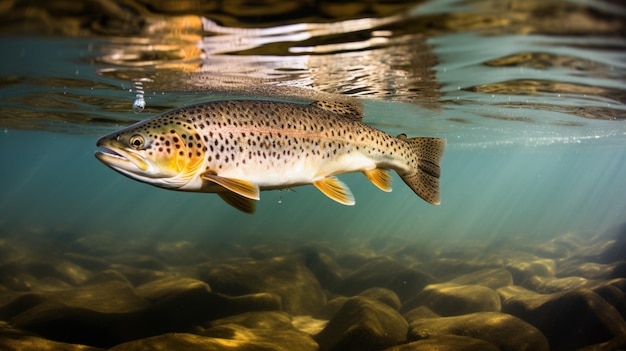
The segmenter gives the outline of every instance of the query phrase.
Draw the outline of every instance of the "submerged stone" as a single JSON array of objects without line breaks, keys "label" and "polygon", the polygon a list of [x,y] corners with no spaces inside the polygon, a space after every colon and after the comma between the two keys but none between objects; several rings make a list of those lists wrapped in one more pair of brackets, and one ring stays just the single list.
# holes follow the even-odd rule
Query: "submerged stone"
[{"label": "submerged stone", "polygon": [[364,297],[352,297],[346,301],[340,309],[321,332],[315,336],[315,340],[319,343],[320,351],[358,351],[379,350],[405,342],[408,324],[394,309],[379,301]]},{"label": "submerged stone", "polygon": [[626,335],[626,323],[618,311],[604,299],[589,289],[582,289],[546,295],[537,293],[517,287],[507,287],[498,290],[503,299],[503,312],[509,313],[518,317],[537,327],[549,339],[552,350],[571,350],[581,348],[589,345],[601,343],[622,335]]},{"label": "submerged stone", "polygon": [[209,351],[287,351],[287,349],[268,343],[249,340],[240,340],[216,338],[186,333],[169,333],[160,335],[132,341],[121,344],[109,349],[109,351],[144,351],[165,350],[188,351],[196,351],[200,350]]},{"label": "submerged stone", "polygon": [[252,329],[292,329],[292,319],[290,315],[284,312],[278,311],[259,311],[257,312],[248,312],[218,319],[210,321],[205,327],[208,328],[224,325],[233,324]]},{"label": "submerged stone", "polygon": [[314,335],[320,333],[327,324],[329,320],[318,319],[311,316],[293,316],[292,324],[295,328],[304,332],[310,335]]},{"label": "submerged stone", "polygon": [[100,258],[72,252],[64,253],[63,257],[83,268],[92,271],[104,270],[108,268],[109,264],[104,259]]},{"label": "submerged stone", "polygon": [[441,316],[433,311],[424,305],[414,308],[403,314],[403,316],[409,324],[416,320],[420,319],[435,318],[440,318]]},{"label": "submerged stone", "polygon": [[427,339],[412,342],[405,344],[392,347],[384,350],[385,351],[501,351],[501,349],[493,344],[483,340],[465,336],[447,335],[442,335],[438,336],[434,336]]},{"label": "submerged stone", "polygon": [[394,291],[402,301],[414,296],[427,285],[436,282],[435,278],[428,274],[412,268],[409,268],[393,260],[380,257],[382,258],[373,259],[359,269],[347,276],[339,286],[337,292],[350,296],[355,295],[362,291],[375,287],[381,287]]},{"label": "submerged stone", "polygon": [[338,296],[329,301],[326,305],[321,308],[315,315],[316,318],[331,319],[339,310],[343,305],[349,298],[344,296]]},{"label": "submerged stone", "polygon": [[180,294],[182,294],[186,291],[200,288],[210,293],[210,287],[205,282],[195,279],[190,278],[168,277],[166,278],[152,281],[139,286],[136,289],[136,293],[147,300],[153,302],[157,302],[162,300]]},{"label": "submerged stone", "polygon": [[394,291],[387,289],[379,287],[373,287],[361,292],[356,296],[361,296],[370,298],[381,302],[387,305],[397,311],[400,309],[401,303],[397,295]]},{"label": "submerged stone", "polygon": [[538,293],[547,294],[577,289],[589,286],[593,283],[587,279],[580,277],[568,277],[562,278],[546,277],[536,276],[526,280],[525,287]]},{"label": "submerged stone", "polygon": [[132,285],[137,286],[144,284],[148,282],[165,278],[171,275],[163,271],[144,268],[139,268],[131,266],[119,264],[111,264],[109,268],[118,272],[124,276]]},{"label": "submerged stone", "polygon": [[542,277],[554,277],[556,270],[556,264],[554,260],[550,259],[539,259],[531,261],[517,259],[506,264],[506,269],[510,271],[513,277],[514,285],[525,286],[529,280],[537,276]]},{"label": "submerged stone", "polygon": [[501,310],[500,298],[498,294],[492,289],[479,285],[460,285],[448,283],[442,284],[432,284],[426,287],[413,299],[407,302],[403,307],[403,311],[407,311],[415,307],[423,305],[442,316],[448,316],[459,315],[476,312],[497,312]]},{"label": "submerged stone", "polygon": [[262,292],[269,292],[277,294],[281,297],[284,310],[295,315],[314,314],[326,303],[326,297],[314,275],[300,262],[287,258],[279,257],[268,260],[260,261],[248,261],[224,264],[211,268],[204,279],[210,284],[214,291],[234,296]]},{"label": "submerged stone", "polygon": [[275,294],[265,293],[245,295],[234,297],[212,293],[206,283],[188,278],[171,279],[152,282],[138,288],[136,293],[131,286],[117,281],[113,281],[72,289],[67,291],[35,294],[31,293],[22,294],[0,308],[2,315],[9,315],[11,324],[18,328],[27,330],[53,340],[71,343],[77,343],[103,347],[109,347],[126,341],[169,332],[183,332],[192,330],[197,326],[212,319],[250,311],[282,309],[281,298]]},{"label": "submerged stone", "polygon": [[4,322],[0,322],[0,350],[7,351],[42,351],[46,350],[63,351],[104,351],[104,349],[78,344],[74,344],[64,343],[46,339],[36,335],[17,329],[11,327]]},{"label": "submerged stone", "polygon": [[89,278],[91,273],[87,270],[65,259],[49,259],[47,260],[32,261],[15,268],[18,271],[23,271],[37,279],[54,278],[61,280],[70,285],[75,286],[82,284]]},{"label": "submerged stone", "polygon": [[152,331],[151,335],[175,331],[181,332],[194,331],[197,327],[215,319],[253,311],[277,311],[282,310],[281,299],[278,295],[271,293],[263,293],[251,294],[233,297],[208,291],[208,286],[198,284],[188,289],[158,300],[153,307],[147,312],[147,318],[153,321]]},{"label": "submerged stone", "polygon": [[492,289],[496,289],[513,284],[513,279],[511,273],[507,270],[503,268],[495,268],[491,269],[485,269],[462,275],[447,282],[462,285],[481,285]]},{"label": "submerged stone", "polygon": [[506,314],[494,312],[479,312],[458,316],[415,320],[409,325],[408,340],[413,341],[428,339],[438,336],[453,335],[469,337],[486,341],[502,350],[511,351],[546,351],[550,350],[548,342],[541,332],[530,324],[516,317]]},{"label": "submerged stone", "polygon": [[314,351],[318,349],[318,345],[309,334],[299,330],[292,325],[290,317],[288,314],[277,312],[256,312],[232,316],[210,322],[208,328],[198,334],[215,338],[249,342],[252,345],[267,345],[268,349],[277,350],[309,350]]},{"label": "submerged stone", "polygon": [[603,264],[591,262],[581,262],[577,260],[563,263],[559,265],[557,275],[561,277],[576,276],[582,277],[588,279],[609,279],[613,274],[616,264]]},{"label": "submerged stone", "polygon": [[143,335],[148,332],[141,318],[143,311],[149,307],[149,303],[135,294],[132,288],[119,282],[105,283],[77,288],[65,291],[47,293],[41,295],[41,301],[13,317],[10,321],[13,326],[30,331],[50,339],[62,342],[84,344],[98,346],[107,346]]},{"label": "submerged stone", "polygon": [[133,285],[123,274],[116,270],[111,269],[107,269],[94,274],[85,282],[85,285],[90,285],[104,283],[112,281],[117,281],[129,285]]},{"label": "submerged stone", "polygon": [[336,287],[343,278],[343,274],[338,264],[327,254],[310,249],[303,252],[304,260],[305,264],[318,280],[322,287],[332,290]]}]

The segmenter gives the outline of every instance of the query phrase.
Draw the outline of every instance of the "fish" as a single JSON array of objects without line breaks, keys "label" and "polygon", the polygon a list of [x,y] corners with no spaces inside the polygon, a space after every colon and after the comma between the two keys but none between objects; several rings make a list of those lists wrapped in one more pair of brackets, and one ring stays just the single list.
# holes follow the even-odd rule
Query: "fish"
[{"label": "fish", "polygon": [[103,136],[97,139],[95,157],[111,169],[138,181],[162,188],[180,191],[215,193],[231,206],[248,214],[254,213],[261,191],[288,189],[311,184],[332,200],[345,205],[355,205],[355,198],[348,186],[336,177],[341,174],[361,171],[376,187],[386,192],[392,191],[392,169],[414,193],[430,204],[440,205],[440,165],[446,143],[445,138],[429,137],[408,138],[404,133],[395,137],[362,122],[362,110],[340,102],[315,101],[308,103],[280,101],[235,99],[204,102],[172,110]]}]

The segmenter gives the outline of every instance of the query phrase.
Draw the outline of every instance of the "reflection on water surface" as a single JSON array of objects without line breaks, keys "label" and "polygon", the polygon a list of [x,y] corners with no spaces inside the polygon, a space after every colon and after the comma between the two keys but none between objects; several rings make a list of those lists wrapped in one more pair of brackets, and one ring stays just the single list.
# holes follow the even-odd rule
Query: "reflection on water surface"
[{"label": "reflection on water surface", "polygon": [[[76,124],[124,123],[141,117],[129,112],[136,82],[141,80],[148,99],[146,112],[152,113],[180,106],[181,99],[189,102],[205,100],[207,94],[293,96],[300,94],[281,87],[305,87],[324,92],[414,104],[436,110],[448,104],[470,106],[488,104],[498,110],[526,109],[562,112],[568,115],[599,119],[622,119],[624,114],[624,10],[620,5],[601,2],[534,1],[528,2],[507,1],[359,2],[261,2],[255,3],[175,1],[141,2],[60,2],[16,1],[5,5],[0,32],[5,34],[3,60],[28,64],[30,69],[2,72],[2,125],[23,128],[64,129],[58,122]],[[54,74],[47,73],[43,59],[51,51],[50,42],[65,55],[51,58],[59,70]],[[39,101],[39,108],[33,108],[29,102]],[[17,113],[24,117],[17,120],[10,117]],[[487,117],[502,113],[486,111]],[[448,120],[468,121],[461,117]],[[30,36],[18,39],[15,34]],[[52,39],[30,39],[42,36]]]},{"label": "reflection on water surface", "polygon": [[[291,349],[391,349],[474,345],[476,349],[530,349],[535,350],[624,349],[624,285],[626,142],[626,7],[620,1],[600,0],[439,0],[295,1],[98,0],[74,1],[0,0],[0,165],[0,349],[120,350],[202,348]],[[217,196],[166,191],[125,179],[102,166],[93,156],[96,137],[166,110],[202,101],[226,98],[280,99],[301,102],[331,100],[362,104],[366,123],[391,134],[444,137],[448,143],[442,166],[440,207],[424,204],[395,177],[393,193],[378,192],[361,174],[340,176],[353,190],[358,206],[333,204],[313,187],[299,187],[296,192],[266,192],[255,216],[243,215],[223,204]],[[369,336],[350,339],[350,331],[362,325],[375,325]]]}]

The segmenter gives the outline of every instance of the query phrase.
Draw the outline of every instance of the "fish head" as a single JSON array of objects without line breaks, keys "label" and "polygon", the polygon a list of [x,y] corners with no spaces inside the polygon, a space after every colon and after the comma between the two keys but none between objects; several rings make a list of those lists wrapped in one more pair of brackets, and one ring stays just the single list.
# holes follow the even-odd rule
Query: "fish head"
[{"label": "fish head", "polygon": [[187,122],[161,116],[138,123],[126,128],[99,138],[96,144],[99,149],[95,154],[96,158],[119,173],[142,182],[165,188],[176,189],[186,185],[197,173],[203,162],[206,149],[193,125]]}]

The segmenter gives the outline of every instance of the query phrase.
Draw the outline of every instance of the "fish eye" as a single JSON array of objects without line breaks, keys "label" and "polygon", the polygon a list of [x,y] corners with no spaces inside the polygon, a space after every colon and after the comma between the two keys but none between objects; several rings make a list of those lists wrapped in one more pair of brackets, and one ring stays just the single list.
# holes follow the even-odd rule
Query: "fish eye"
[{"label": "fish eye", "polygon": [[144,146],[145,142],[144,137],[138,134],[134,134],[129,140],[129,145],[135,149],[140,149]]}]

